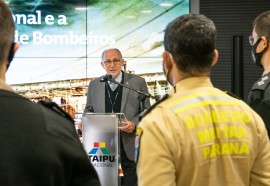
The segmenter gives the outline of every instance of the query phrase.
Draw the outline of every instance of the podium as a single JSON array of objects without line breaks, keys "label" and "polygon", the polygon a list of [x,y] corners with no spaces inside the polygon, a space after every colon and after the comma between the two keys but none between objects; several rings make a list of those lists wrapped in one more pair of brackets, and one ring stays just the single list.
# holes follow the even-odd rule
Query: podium
[{"label": "podium", "polygon": [[122,113],[85,113],[82,118],[83,131],[82,140],[83,145],[88,155],[90,161],[96,170],[98,174],[101,184],[101,186],[121,186],[121,181],[119,176],[120,154],[120,132],[121,122],[126,120],[126,116]]}]

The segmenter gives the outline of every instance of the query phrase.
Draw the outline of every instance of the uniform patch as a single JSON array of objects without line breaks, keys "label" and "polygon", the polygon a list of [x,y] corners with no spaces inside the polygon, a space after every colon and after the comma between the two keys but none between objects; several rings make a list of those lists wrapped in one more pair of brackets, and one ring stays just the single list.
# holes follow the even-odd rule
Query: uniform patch
[{"label": "uniform patch", "polygon": [[137,162],[138,161],[139,153],[140,142],[140,138],[143,132],[142,128],[138,127],[136,130],[135,145],[135,157],[134,161]]},{"label": "uniform patch", "polygon": [[266,83],[265,82],[267,79],[268,81],[268,76],[265,76],[262,78],[261,79],[258,83],[257,81],[258,86],[260,86]]},{"label": "uniform patch", "polygon": [[253,91],[254,90],[260,90],[264,91],[268,86],[270,83],[270,73],[268,73],[268,74],[264,76],[255,83],[254,84],[251,90]]}]

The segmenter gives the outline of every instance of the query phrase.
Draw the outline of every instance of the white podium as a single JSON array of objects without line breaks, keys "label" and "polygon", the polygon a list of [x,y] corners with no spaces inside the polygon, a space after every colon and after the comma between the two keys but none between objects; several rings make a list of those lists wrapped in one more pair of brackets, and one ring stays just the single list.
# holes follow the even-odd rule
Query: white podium
[{"label": "white podium", "polygon": [[88,155],[90,161],[95,168],[97,172],[102,186],[120,186],[121,184],[119,175],[120,151],[120,133],[119,129],[122,121],[126,121],[126,116],[122,113],[86,113],[82,118],[83,131],[82,138],[82,142],[85,149]]}]

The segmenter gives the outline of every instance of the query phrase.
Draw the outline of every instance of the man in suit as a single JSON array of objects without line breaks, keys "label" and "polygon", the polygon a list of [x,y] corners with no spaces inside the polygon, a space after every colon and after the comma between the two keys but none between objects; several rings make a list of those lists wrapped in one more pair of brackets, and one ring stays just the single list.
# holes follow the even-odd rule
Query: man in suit
[{"label": "man in suit", "polygon": [[[103,82],[100,81],[107,75],[112,75],[113,79],[117,82],[141,91],[147,93],[148,93],[147,87],[145,79],[142,78],[133,74],[128,74],[121,70],[124,63],[121,52],[115,48],[106,50],[102,54],[102,59],[101,66],[105,69],[106,75],[95,79],[90,82],[88,89],[87,100],[86,107],[84,113],[88,112],[103,113],[124,113],[128,121],[127,121],[121,129],[120,139],[121,157],[121,165],[123,169],[124,175],[124,181],[126,186],[133,186],[137,185],[136,166],[134,161],[135,151],[135,130],[139,120],[139,113],[150,106],[150,102],[149,97],[142,101],[145,103],[141,104],[139,93],[131,90],[115,83],[109,81]],[[145,108],[141,108],[142,106],[143,104]]]}]

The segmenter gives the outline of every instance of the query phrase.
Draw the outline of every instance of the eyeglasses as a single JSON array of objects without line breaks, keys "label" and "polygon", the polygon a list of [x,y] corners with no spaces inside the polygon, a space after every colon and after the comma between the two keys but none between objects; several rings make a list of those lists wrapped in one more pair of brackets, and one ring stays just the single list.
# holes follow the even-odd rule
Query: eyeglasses
[{"label": "eyeglasses", "polygon": [[114,59],[112,60],[108,59],[102,62],[107,66],[110,66],[113,62],[114,64],[115,65],[119,65],[122,60],[123,59]]},{"label": "eyeglasses", "polygon": [[255,39],[257,42],[257,38],[260,38],[262,36],[254,37],[251,35],[249,37],[249,42],[251,46],[253,46],[255,42]]}]

